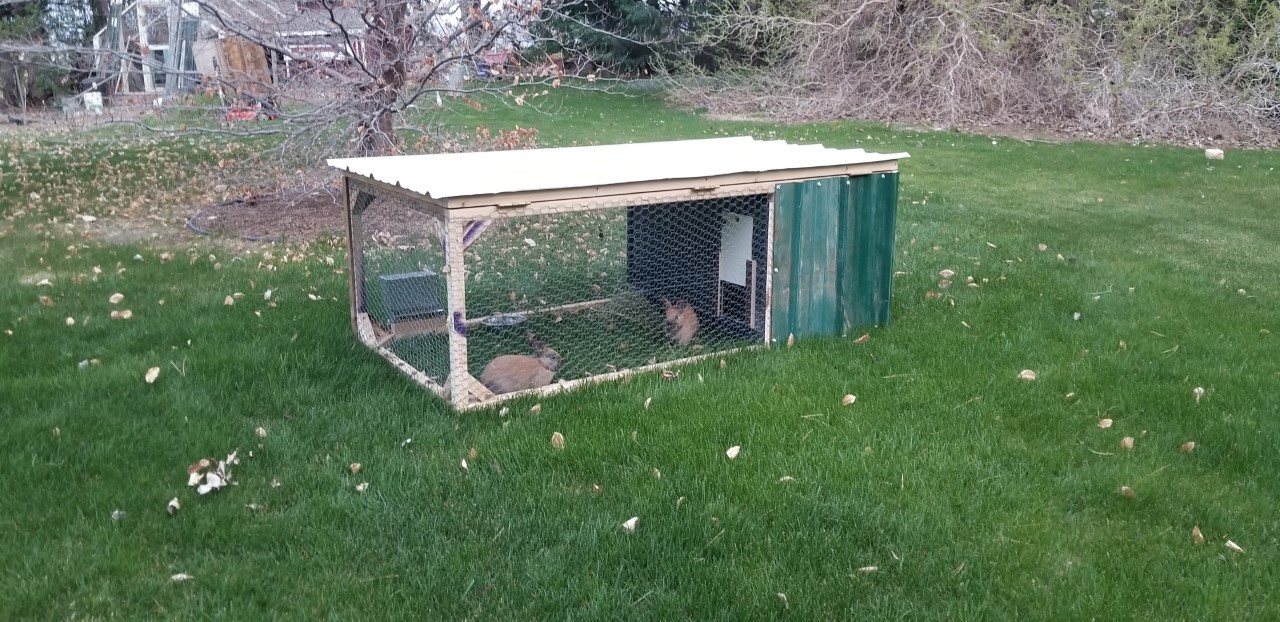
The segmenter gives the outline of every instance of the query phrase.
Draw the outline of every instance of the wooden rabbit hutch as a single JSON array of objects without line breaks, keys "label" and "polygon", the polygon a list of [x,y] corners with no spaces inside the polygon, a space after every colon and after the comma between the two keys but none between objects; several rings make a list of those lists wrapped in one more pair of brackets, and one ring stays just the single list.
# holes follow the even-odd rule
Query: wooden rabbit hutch
[{"label": "wooden rabbit hutch", "polygon": [[498,152],[335,159],[328,164],[342,171],[349,226],[351,318],[359,340],[461,411],[524,395],[544,394],[796,337],[847,334],[856,327],[884,324],[889,318],[899,161],[906,153],[883,154],[740,137],[716,139]]}]

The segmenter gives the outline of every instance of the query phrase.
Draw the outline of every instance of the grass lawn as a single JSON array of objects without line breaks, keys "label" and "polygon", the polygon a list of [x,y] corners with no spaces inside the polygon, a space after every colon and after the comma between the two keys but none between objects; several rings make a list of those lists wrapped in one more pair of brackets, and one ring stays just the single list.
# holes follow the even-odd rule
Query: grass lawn
[{"label": "grass lawn", "polygon": [[[872,330],[867,344],[827,338],[683,368],[675,381],[651,374],[552,398],[458,416],[354,341],[348,323],[343,249],[335,242],[242,246],[196,238],[120,243],[82,236],[78,215],[152,217],[157,227],[177,227],[191,210],[128,199],[161,181],[147,166],[191,160],[212,171],[235,147],[214,151],[182,137],[130,145],[0,141],[0,471],[0,619],[799,619],[1272,620],[1280,618],[1280,335],[1280,153],[1236,151],[1213,163],[1195,149],[1045,143],[840,123],[793,126],[713,121],[665,107],[658,98],[556,92],[542,100],[544,111],[498,104],[445,111],[437,120],[454,126],[539,127],[542,146],[741,134],[912,153],[903,166],[892,325]],[[240,449],[232,485],[201,498],[185,485],[187,464]],[[944,268],[956,272],[948,289],[938,284]],[[171,517],[164,507],[176,495],[183,507]],[[1016,380],[1024,368],[1039,374],[1034,383]],[[637,515],[634,534],[619,526]]]}]

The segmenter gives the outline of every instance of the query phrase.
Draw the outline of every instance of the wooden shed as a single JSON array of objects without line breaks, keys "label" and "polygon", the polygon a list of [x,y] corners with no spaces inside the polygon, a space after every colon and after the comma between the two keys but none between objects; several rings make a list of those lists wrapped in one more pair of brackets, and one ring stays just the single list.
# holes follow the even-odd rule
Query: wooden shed
[{"label": "wooden shed", "polygon": [[351,318],[357,337],[413,379],[463,410],[525,395],[543,394],[794,338],[848,334],[852,329],[889,322],[899,160],[909,156],[738,137],[715,139],[498,152],[336,159],[328,163],[342,172],[349,223]]}]

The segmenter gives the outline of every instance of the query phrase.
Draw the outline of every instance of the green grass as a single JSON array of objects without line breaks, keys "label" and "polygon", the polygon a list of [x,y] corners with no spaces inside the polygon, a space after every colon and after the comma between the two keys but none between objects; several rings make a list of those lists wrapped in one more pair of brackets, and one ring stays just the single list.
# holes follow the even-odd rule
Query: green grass
[{"label": "green grass", "polygon": [[[553,92],[550,114],[492,104],[483,116],[465,108],[442,115],[447,124],[536,125],[543,145],[743,133],[912,153],[903,168],[892,326],[873,330],[868,344],[828,338],[687,367],[671,382],[652,374],[548,399],[514,401],[506,417],[493,410],[456,416],[353,341],[346,313],[342,251],[325,243],[236,253],[197,239],[175,248],[109,245],[48,224],[48,213],[29,208],[0,227],[0,337],[0,619],[769,619],[1275,619],[1280,616],[1280,518],[1280,419],[1280,247],[1278,153],[1238,151],[1210,163],[1195,149],[1034,142],[906,131],[853,122],[798,126],[714,122],[663,107],[653,94],[630,98]],[[184,485],[186,465],[239,448],[234,486],[200,498]],[[12,155],[0,164],[6,198],[24,195]],[[108,320],[114,292],[123,293],[133,320]],[[958,273],[951,288],[938,289],[943,268]],[[176,495],[184,508],[171,518],[163,508]],[[641,518],[634,535],[618,526],[633,515]],[[1197,524],[1209,541],[1196,547],[1189,534]],[[1038,372],[1035,383],[1014,380],[1022,368]],[[155,385],[142,380],[150,366],[163,368]],[[548,442],[557,430],[567,439],[562,452]]]}]

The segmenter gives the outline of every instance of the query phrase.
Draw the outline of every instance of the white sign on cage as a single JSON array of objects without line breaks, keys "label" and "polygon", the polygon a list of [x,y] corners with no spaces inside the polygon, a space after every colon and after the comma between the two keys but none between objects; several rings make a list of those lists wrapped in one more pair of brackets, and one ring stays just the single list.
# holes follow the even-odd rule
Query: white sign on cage
[{"label": "white sign on cage", "polygon": [[719,274],[722,281],[745,287],[747,283],[747,263],[751,258],[753,223],[752,217],[730,212],[722,212],[721,246]]}]

